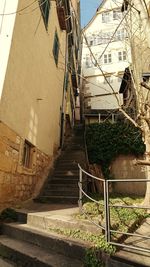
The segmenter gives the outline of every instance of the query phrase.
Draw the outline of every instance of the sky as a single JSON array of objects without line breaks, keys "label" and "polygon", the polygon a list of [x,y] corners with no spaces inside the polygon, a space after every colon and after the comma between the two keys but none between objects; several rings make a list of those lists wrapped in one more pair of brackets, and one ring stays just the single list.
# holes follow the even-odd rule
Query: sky
[{"label": "sky", "polygon": [[88,23],[95,13],[97,8],[98,8],[101,2],[101,0],[80,0],[81,6],[81,27],[83,28]]}]

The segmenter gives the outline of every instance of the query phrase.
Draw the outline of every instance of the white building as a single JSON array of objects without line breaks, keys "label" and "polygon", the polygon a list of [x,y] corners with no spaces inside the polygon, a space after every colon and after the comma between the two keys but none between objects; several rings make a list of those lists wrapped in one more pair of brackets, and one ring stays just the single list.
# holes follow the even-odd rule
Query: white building
[{"label": "white building", "polygon": [[95,15],[88,24],[83,30],[82,64],[83,86],[84,113],[92,113],[97,110],[101,110],[101,114],[105,111],[115,110],[119,108],[117,107],[122,104],[122,97],[118,93],[120,85],[124,70],[130,63],[130,50],[128,44],[128,40],[125,27],[125,22],[126,14],[122,14],[121,9],[122,3],[118,0],[104,0],[99,7]]}]

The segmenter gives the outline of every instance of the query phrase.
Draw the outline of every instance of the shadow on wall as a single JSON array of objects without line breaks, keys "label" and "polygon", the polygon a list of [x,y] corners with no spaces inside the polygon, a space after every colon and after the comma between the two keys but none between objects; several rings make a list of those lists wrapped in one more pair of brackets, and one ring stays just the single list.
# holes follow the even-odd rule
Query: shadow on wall
[{"label": "shadow on wall", "polygon": [[[126,155],[128,156],[122,155],[120,155],[112,162],[111,167],[111,172],[115,180],[116,179],[120,179],[124,180],[129,179],[146,179],[146,167],[138,165],[134,165],[134,162],[136,158],[132,155]],[[125,194],[132,195],[143,196],[145,195],[146,187],[146,183],[144,182],[114,182],[113,184],[113,188],[115,193]]]}]

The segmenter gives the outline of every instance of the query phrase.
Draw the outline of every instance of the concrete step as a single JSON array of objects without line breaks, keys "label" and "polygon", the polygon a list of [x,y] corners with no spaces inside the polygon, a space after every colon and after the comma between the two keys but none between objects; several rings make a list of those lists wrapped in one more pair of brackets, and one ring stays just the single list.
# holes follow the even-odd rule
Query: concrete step
[{"label": "concrete step", "polygon": [[48,182],[47,186],[50,186],[51,184],[55,185],[59,185],[58,186],[62,184],[63,183],[64,185],[68,184],[66,185],[70,184],[68,185],[74,185],[72,184],[76,185],[78,184],[78,180],[77,177],[72,177],[70,180],[70,177],[62,177],[64,178],[60,177],[53,177],[53,179],[49,181]]},{"label": "concrete step", "polygon": [[[79,132],[77,127],[76,131],[81,133],[78,136],[74,135],[71,136],[67,139],[65,141],[64,147],[59,158],[58,158],[54,167],[53,175],[50,177],[48,177],[47,181],[41,193],[38,198],[35,199],[35,201],[45,203],[68,203],[77,204],[78,202],[78,187],[79,175],[78,162],[80,162],[80,164],[84,165],[85,161],[85,155],[83,147],[84,147],[83,136],[80,131],[81,127],[79,127]],[[62,189],[59,190],[60,186]],[[75,186],[76,184],[76,187],[72,187]],[[53,187],[50,186],[53,185]]]},{"label": "concrete step", "polygon": [[74,170],[79,171],[78,165],[75,163],[70,162],[72,163],[68,162],[70,163],[67,162],[58,162],[60,163],[56,164],[55,168],[60,171],[63,170],[69,171],[70,170]]},{"label": "concrete step", "polygon": [[78,197],[79,194],[78,193],[79,190],[77,189],[79,188],[75,189],[74,188],[71,190],[66,190],[66,189],[65,187],[65,191],[63,187],[62,190],[51,190],[45,189],[42,195],[43,196],[60,196],[60,195],[64,197],[69,196]]},{"label": "concrete step", "polygon": [[84,148],[82,144],[80,144],[76,145],[75,143],[70,145],[69,144],[64,147],[63,150],[64,151],[68,151],[68,150],[73,152],[79,150],[83,150]]},{"label": "concrete step", "polygon": [[66,159],[67,160],[73,160],[78,162],[79,158],[81,158],[81,153],[82,155],[83,151],[80,151],[76,150],[78,151],[73,151],[69,153],[67,152],[69,151],[65,152],[61,152],[63,153],[61,154],[59,159],[62,160],[60,159],[64,160]]},{"label": "concrete step", "polygon": [[[32,227],[34,227],[41,230],[41,229],[46,230],[52,228],[75,229],[73,230],[79,229],[86,232],[90,232],[95,234],[99,234],[103,231],[95,225],[90,222],[86,220],[82,220],[77,218],[76,216],[79,212],[79,208],[77,207],[71,207],[73,208],[61,209],[57,209],[50,211],[29,213],[28,216],[28,225]],[[95,220],[95,223],[98,224],[98,220]]]},{"label": "concrete step", "polygon": [[63,182],[64,184],[64,180],[68,180],[68,184],[69,182],[70,181],[75,180],[77,183],[79,180],[79,175],[68,175],[56,174],[58,175],[54,175],[51,180],[50,179],[48,183],[55,183],[55,180],[60,180],[62,184]]},{"label": "concrete step", "polygon": [[63,156],[60,160],[60,158],[58,159],[56,164],[58,164],[59,165],[60,164],[62,165],[65,164],[63,165],[68,164],[69,165],[70,164],[78,166],[78,160],[67,158],[69,159],[63,159]]},{"label": "concrete step", "polygon": [[3,258],[0,258],[0,266],[3,267],[17,267],[15,263],[11,263],[13,262],[7,260]]},{"label": "concrete step", "polygon": [[72,259],[56,253],[52,252],[51,250],[48,252],[44,250],[40,247],[30,244],[26,242],[14,239],[4,235],[0,235],[0,255],[7,258],[7,259],[11,260],[17,264],[17,267],[66,267],[70,266],[75,267],[83,266],[82,262],[78,260],[72,260]]},{"label": "concrete step", "polygon": [[[48,231],[48,227],[47,226],[47,231],[42,230],[34,227],[30,225],[24,224],[12,223],[10,224],[4,224],[2,228],[3,236],[7,236],[18,241],[25,242],[30,245],[33,245],[50,254],[52,252],[56,254],[65,256],[66,257],[72,258],[73,260],[76,259],[80,260],[84,257],[86,248],[89,244],[81,241],[81,242],[74,239],[68,238]],[[40,217],[36,216],[36,220],[40,220]],[[0,241],[1,243],[1,238],[2,236],[0,236]],[[33,217],[31,217],[32,219],[33,222]]]},{"label": "concrete step", "polygon": [[58,176],[56,177],[63,176],[63,177],[65,176],[69,177],[67,176],[71,177],[74,176],[78,176],[79,178],[79,170],[70,170],[72,169],[68,170],[64,170],[56,169],[53,174],[53,176]]},{"label": "concrete step", "polygon": [[60,196],[43,196],[43,195],[35,199],[36,202],[47,203],[63,204],[78,204],[78,197],[66,196],[58,195]]},{"label": "concrete step", "polygon": [[50,183],[52,184],[48,184],[46,188],[48,190],[59,190],[60,191],[61,190],[63,191],[74,190],[74,189],[77,190],[75,189],[80,190],[78,188],[78,184],[76,183],[71,183],[67,184],[67,186],[62,183],[58,184],[60,185],[56,184]]}]

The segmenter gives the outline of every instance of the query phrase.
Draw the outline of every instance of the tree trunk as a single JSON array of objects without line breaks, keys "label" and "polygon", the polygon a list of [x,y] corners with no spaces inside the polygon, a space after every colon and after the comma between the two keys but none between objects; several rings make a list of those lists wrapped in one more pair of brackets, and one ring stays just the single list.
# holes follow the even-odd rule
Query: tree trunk
[{"label": "tree trunk", "polygon": [[[146,177],[149,181],[149,182],[146,183],[146,190],[144,202],[144,204],[143,202],[144,206],[149,206],[150,209],[150,166],[148,164],[146,167]],[[145,136],[144,140],[145,138],[146,150],[146,158],[145,158],[147,162],[150,162],[150,130],[148,126],[146,127],[145,128]]]}]

